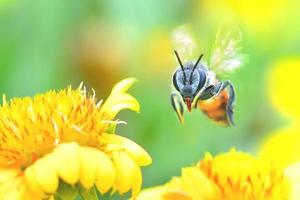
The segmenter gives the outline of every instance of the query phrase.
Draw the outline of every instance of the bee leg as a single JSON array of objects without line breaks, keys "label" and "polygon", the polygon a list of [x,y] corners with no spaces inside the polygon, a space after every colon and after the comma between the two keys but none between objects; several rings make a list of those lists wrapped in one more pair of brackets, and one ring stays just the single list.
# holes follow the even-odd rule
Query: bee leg
[{"label": "bee leg", "polygon": [[222,83],[222,87],[220,88],[220,92],[221,92],[225,89],[227,88],[225,87],[229,87],[228,93],[229,91],[229,97],[227,105],[226,110],[228,117],[228,119],[231,125],[233,126],[235,125],[233,119],[233,112],[236,95],[235,94],[235,90],[233,85],[231,81],[227,80]]},{"label": "bee leg", "polygon": [[222,89],[223,83],[221,82],[219,82],[215,85],[210,85],[207,87],[205,89],[201,95],[199,96],[197,100],[206,100],[218,95]]},{"label": "bee leg", "polygon": [[181,123],[185,122],[184,121],[183,114],[184,111],[182,101],[180,96],[176,93],[172,93],[171,96],[171,103],[173,108],[177,115],[180,122]]}]

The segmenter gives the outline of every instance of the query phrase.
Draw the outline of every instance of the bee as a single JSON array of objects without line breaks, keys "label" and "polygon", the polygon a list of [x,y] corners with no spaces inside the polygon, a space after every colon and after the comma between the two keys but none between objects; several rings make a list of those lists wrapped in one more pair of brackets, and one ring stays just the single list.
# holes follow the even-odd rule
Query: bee
[{"label": "bee", "polygon": [[240,53],[241,32],[237,26],[235,26],[230,22],[224,22],[217,34],[211,55],[209,64],[203,60],[204,55],[202,53],[197,59],[183,62],[178,52],[180,52],[188,57],[196,48],[197,46],[185,27],[181,27],[174,32],[173,39],[177,48],[179,48],[179,51],[174,50],[175,55],[179,65],[173,74],[172,79],[173,91],[171,94],[171,104],[178,117],[180,122],[185,122],[183,117],[185,106],[190,113],[194,109],[199,109],[209,118],[221,125],[228,126],[234,126],[235,124],[233,118],[236,95],[234,84],[229,80],[221,81],[219,77],[234,71],[244,63],[245,56]]}]

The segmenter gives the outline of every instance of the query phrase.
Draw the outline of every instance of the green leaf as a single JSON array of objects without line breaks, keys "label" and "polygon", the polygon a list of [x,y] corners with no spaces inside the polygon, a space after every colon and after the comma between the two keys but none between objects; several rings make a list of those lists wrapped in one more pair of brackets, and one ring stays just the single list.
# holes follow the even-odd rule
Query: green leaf
[{"label": "green leaf", "polygon": [[85,200],[97,200],[101,198],[98,198],[97,192],[95,187],[92,187],[92,188],[88,190],[84,188],[81,186],[79,186],[78,189],[79,189],[79,193],[82,199]]},{"label": "green leaf", "polygon": [[78,193],[78,188],[75,186],[70,185],[62,181],[60,181],[59,187],[57,193],[55,195],[55,199],[64,200],[72,200],[76,199],[77,195],[78,197],[79,191]]},{"label": "green leaf", "polygon": [[[61,200],[61,198],[56,195],[54,195],[54,200]],[[50,198],[49,197],[49,199],[50,199]]]}]

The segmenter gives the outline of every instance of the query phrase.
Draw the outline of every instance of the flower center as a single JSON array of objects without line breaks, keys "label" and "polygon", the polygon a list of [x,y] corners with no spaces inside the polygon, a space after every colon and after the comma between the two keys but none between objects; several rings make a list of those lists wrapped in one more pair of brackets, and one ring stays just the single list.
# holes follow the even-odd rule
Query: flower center
[{"label": "flower center", "polygon": [[108,124],[101,120],[106,119],[101,112],[94,98],[86,96],[85,92],[80,89],[74,90],[69,88],[58,92],[51,91],[45,94],[39,95],[33,98],[17,98],[12,100],[7,104],[4,98],[4,104],[0,109],[0,166],[13,166],[23,168],[29,165],[39,158],[48,153],[57,145],[60,143],[75,141],[79,144],[89,146],[99,146],[98,136],[102,133]]},{"label": "flower center", "polygon": [[208,178],[219,188],[222,198],[223,199],[245,199],[249,200],[264,199],[284,199],[290,194],[289,185],[283,174],[284,173],[271,163],[260,160],[245,153],[239,152],[233,150],[228,153],[219,155],[213,158],[210,154],[207,154],[203,160],[199,163],[199,167]]}]

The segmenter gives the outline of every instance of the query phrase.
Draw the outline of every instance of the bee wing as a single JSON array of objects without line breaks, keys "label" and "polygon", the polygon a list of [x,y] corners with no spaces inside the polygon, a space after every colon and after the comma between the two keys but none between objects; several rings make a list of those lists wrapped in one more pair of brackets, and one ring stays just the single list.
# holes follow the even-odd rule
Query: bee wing
[{"label": "bee wing", "polygon": [[244,64],[245,59],[245,55],[240,53],[241,49],[240,44],[242,40],[242,34],[238,26],[231,21],[232,20],[226,19],[221,25],[217,33],[213,48],[211,55],[209,67],[218,75],[226,75],[233,72]]},{"label": "bee wing", "polygon": [[[192,30],[189,24],[185,24],[181,26],[180,26],[173,31],[171,36],[171,40],[173,49],[177,51],[180,56],[180,57],[184,62],[194,60],[199,57],[199,48],[196,42],[195,43],[195,38],[192,33]],[[204,58],[203,60],[202,58],[201,63],[205,63]]]}]

